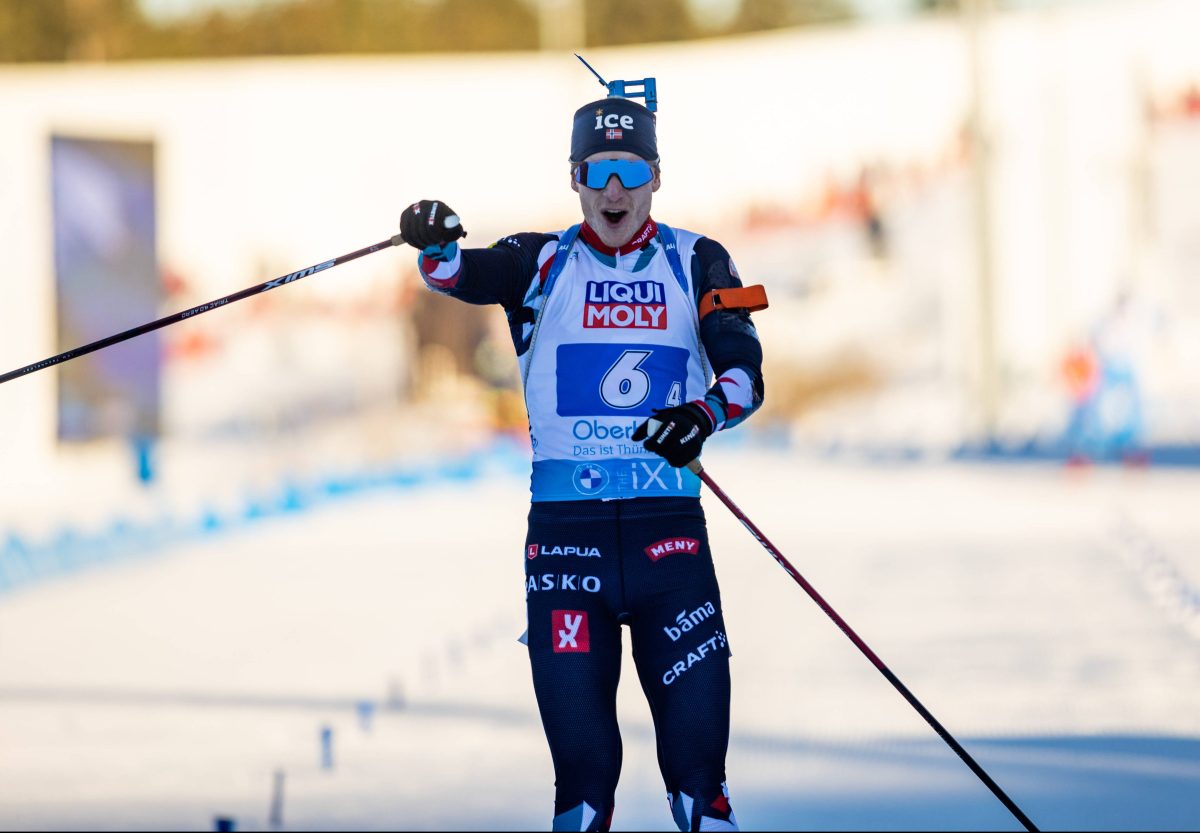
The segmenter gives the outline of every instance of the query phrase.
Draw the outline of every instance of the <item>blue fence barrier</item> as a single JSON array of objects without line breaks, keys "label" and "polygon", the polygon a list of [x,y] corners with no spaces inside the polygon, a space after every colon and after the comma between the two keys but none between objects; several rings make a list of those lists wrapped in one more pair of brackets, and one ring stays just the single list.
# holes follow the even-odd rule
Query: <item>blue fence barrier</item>
[{"label": "blue fence barrier", "polygon": [[[308,482],[288,477],[267,493],[248,494],[231,510],[204,505],[190,513],[138,520],[117,515],[99,529],[85,531],[66,524],[38,541],[14,532],[0,532],[0,595],[55,576],[67,575],[92,566],[121,559],[155,554],[199,538],[230,533],[265,520],[306,512],[338,500],[374,491],[419,489],[438,483],[472,481],[488,471],[504,471],[519,475],[528,474],[528,450],[504,439],[477,451],[441,461],[409,462],[367,470],[333,473]],[[906,464],[941,461],[962,462],[1041,462],[1059,464],[1070,461],[1068,450],[1059,443],[1028,443],[963,445],[952,450],[936,452],[913,446],[880,446],[833,443],[808,449],[824,459],[852,459],[879,464]],[[1200,446],[1161,446],[1147,448],[1138,463],[1156,466],[1200,466]],[[748,434],[722,439],[723,447],[756,445],[793,447],[789,439],[764,432],[753,441]],[[1121,463],[1121,459],[1095,459],[1093,463]]]},{"label": "blue fence barrier", "polygon": [[0,596],[45,580],[114,561],[157,554],[192,541],[232,533],[264,521],[310,511],[333,502],[371,492],[418,489],[439,483],[472,481],[487,473],[528,474],[528,451],[510,442],[497,442],[485,449],[445,460],[417,464],[406,463],[360,471],[334,473],[308,482],[289,477],[267,493],[247,494],[238,505],[223,509],[205,505],[186,513],[162,515],[147,519],[133,519],[118,515],[96,529],[84,531],[68,524],[37,540],[12,531],[0,534]]}]

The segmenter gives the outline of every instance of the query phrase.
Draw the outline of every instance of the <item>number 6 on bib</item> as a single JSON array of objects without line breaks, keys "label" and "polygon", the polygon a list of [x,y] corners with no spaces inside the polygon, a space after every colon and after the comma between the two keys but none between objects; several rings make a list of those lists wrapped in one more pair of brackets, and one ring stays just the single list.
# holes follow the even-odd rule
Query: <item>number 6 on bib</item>
[{"label": "number 6 on bib", "polygon": [[688,351],[678,347],[637,344],[598,344],[577,343],[558,345],[556,374],[557,412],[559,416],[648,416],[656,409],[670,406],[672,397],[679,398],[688,374]]},{"label": "number 6 on bib", "polygon": [[645,401],[650,392],[651,385],[648,373],[640,365],[653,354],[650,350],[626,350],[611,367],[601,380],[600,397],[610,407],[627,411]]}]

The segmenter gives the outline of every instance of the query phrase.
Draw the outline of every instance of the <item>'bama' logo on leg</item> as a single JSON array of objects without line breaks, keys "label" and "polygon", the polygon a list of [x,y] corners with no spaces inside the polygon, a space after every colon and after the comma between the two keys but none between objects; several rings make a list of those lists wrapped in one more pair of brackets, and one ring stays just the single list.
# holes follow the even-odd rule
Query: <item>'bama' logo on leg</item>
[{"label": "'bama' logo on leg", "polygon": [[699,543],[697,539],[682,537],[663,539],[647,547],[643,550],[651,560],[655,562],[668,555],[679,553],[697,554],[699,550]]}]

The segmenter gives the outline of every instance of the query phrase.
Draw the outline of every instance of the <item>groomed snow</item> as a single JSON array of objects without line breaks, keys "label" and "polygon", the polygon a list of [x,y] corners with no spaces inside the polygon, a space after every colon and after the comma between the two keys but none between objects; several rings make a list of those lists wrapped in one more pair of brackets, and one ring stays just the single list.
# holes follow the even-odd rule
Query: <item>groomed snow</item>
[{"label": "groomed snow", "polygon": [[[553,778],[522,649],[525,480],[507,468],[493,466],[482,479],[366,493],[151,554],[97,566],[0,596],[0,829],[212,829],[215,816],[234,817],[239,830],[268,829],[273,778],[284,772],[284,829],[546,829],[550,822]],[[710,474],[958,740],[1042,829],[1194,829],[1200,822],[1200,594],[1199,471],[1106,468],[1077,471],[1046,466],[933,464],[881,466],[825,461],[782,450],[723,449],[716,443],[705,459]],[[728,773],[735,811],[745,829],[1020,829],[1007,811],[712,495],[704,495],[734,657],[734,714]],[[673,830],[657,772],[647,711],[628,660],[621,695],[626,758],[613,825],[619,829]],[[323,725],[333,729],[333,768],[322,768],[318,738]]]}]

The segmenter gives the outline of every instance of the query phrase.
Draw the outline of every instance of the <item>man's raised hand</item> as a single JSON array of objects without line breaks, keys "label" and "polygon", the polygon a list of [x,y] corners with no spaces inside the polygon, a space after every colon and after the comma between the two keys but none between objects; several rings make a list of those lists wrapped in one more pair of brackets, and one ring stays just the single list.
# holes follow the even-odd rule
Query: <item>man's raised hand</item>
[{"label": "man's raised hand", "polygon": [[467,235],[461,224],[460,219],[445,202],[434,200],[420,200],[404,210],[400,220],[400,232],[404,242],[420,250],[429,257],[437,257],[453,253],[451,246],[456,240]]}]

